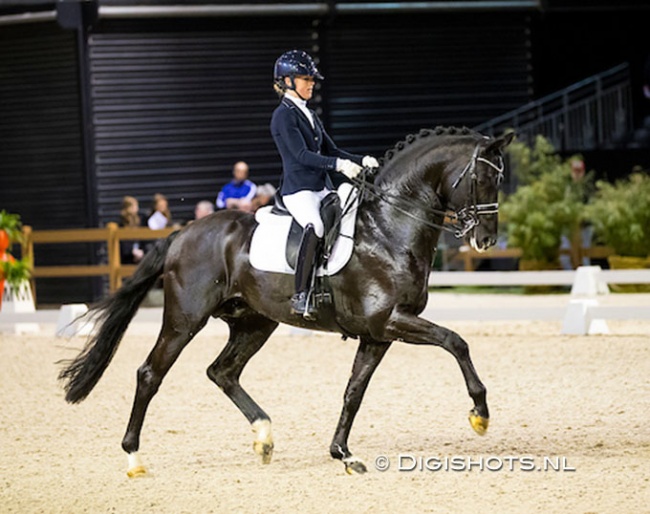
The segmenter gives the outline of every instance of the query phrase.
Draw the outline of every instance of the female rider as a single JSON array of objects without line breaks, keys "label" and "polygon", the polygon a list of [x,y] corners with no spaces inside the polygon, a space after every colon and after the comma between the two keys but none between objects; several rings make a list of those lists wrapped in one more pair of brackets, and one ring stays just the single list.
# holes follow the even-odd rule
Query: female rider
[{"label": "female rider", "polygon": [[315,308],[309,304],[309,290],[321,240],[324,235],[324,227],[320,215],[320,201],[334,189],[334,183],[340,183],[342,176],[330,175],[339,172],[351,179],[357,176],[363,167],[378,167],[378,161],[372,157],[352,154],[338,148],[326,132],[321,121],[315,112],[307,107],[307,101],[311,99],[316,79],[323,79],[311,57],[305,51],[291,50],[283,54],[277,59],[274,69],[274,87],[282,99],[272,116],[271,132],[283,163],[283,174],[280,193],[287,210],[304,229],[296,264],[295,293],[291,300],[292,312],[314,320]]}]

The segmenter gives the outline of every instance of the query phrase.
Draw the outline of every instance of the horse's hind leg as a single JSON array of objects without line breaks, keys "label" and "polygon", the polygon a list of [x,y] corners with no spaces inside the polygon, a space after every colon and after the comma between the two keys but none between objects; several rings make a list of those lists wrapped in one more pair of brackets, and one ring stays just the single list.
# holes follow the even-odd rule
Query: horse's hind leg
[{"label": "horse's hind leg", "polygon": [[[152,398],[156,394],[163,379],[182,351],[195,335],[206,323],[209,316],[201,318],[189,316],[178,317],[166,312],[161,331],[155,346],[137,372],[137,387],[130,418],[126,432],[122,442],[122,448],[128,453],[129,463],[128,476],[133,477],[146,474],[146,470],[140,461],[138,454],[141,431],[147,409]],[[179,319],[184,320],[180,326],[177,322]]]},{"label": "horse's hind leg", "polygon": [[392,343],[378,342],[362,338],[356,354],[351,375],[344,396],[344,404],[330,449],[331,457],[344,461],[347,474],[366,473],[367,469],[360,459],[353,457],[348,448],[347,441],[353,422],[359,408],[366,389],[374,372]]},{"label": "horse's hind leg", "polygon": [[241,373],[248,362],[262,347],[277,327],[278,323],[255,313],[249,311],[240,317],[234,318],[224,318],[230,328],[230,336],[227,344],[217,358],[207,369],[208,377],[231,399],[252,425],[256,435],[253,445],[255,452],[262,457],[263,463],[267,464],[271,461],[273,449],[270,418],[264,411],[248,394],[241,386],[239,380]]}]

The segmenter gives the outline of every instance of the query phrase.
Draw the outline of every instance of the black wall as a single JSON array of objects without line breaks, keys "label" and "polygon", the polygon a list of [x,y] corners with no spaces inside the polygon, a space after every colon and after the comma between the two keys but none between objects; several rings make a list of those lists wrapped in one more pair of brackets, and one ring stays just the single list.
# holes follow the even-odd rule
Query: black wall
[{"label": "black wall", "polygon": [[578,81],[624,62],[629,62],[631,66],[635,120],[637,125],[645,115],[650,115],[650,101],[642,98],[642,71],[645,60],[650,54],[650,41],[648,37],[650,14],[648,9],[634,11],[603,9],[577,12],[565,11],[553,11],[536,16],[532,27],[533,39],[533,62],[536,97],[544,96]]},{"label": "black wall", "polygon": [[[54,22],[7,27],[0,27],[0,208],[21,215],[23,223],[36,229],[76,228],[88,226],[87,192],[83,153],[76,36],[74,32],[63,31]],[[91,281],[86,279],[38,279],[37,284],[37,300],[42,303],[51,303],[79,301],[92,296]],[[83,264],[94,262],[100,249],[90,245],[49,245],[36,248],[36,265]]]}]

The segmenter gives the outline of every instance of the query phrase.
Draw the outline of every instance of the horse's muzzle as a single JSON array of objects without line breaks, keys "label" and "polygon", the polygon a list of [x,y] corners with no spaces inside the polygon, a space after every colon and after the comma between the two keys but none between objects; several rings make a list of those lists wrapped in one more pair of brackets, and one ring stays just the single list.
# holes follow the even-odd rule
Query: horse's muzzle
[{"label": "horse's muzzle", "polygon": [[487,250],[496,244],[496,237],[488,235],[483,237],[478,241],[474,235],[470,239],[470,243],[473,248],[479,252],[483,252]]}]

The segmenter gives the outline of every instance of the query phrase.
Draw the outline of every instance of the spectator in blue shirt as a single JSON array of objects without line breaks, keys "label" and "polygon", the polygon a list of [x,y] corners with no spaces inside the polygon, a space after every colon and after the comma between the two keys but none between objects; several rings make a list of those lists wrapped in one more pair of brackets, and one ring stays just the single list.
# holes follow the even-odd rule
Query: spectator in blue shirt
[{"label": "spectator in blue shirt", "polygon": [[257,188],[253,181],[248,180],[249,168],[246,162],[240,161],[233,166],[233,180],[224,186],[218,195],[215,206],[219,209],[236,209],[248,212],[252,212],[252,201],[256,194]]}]

